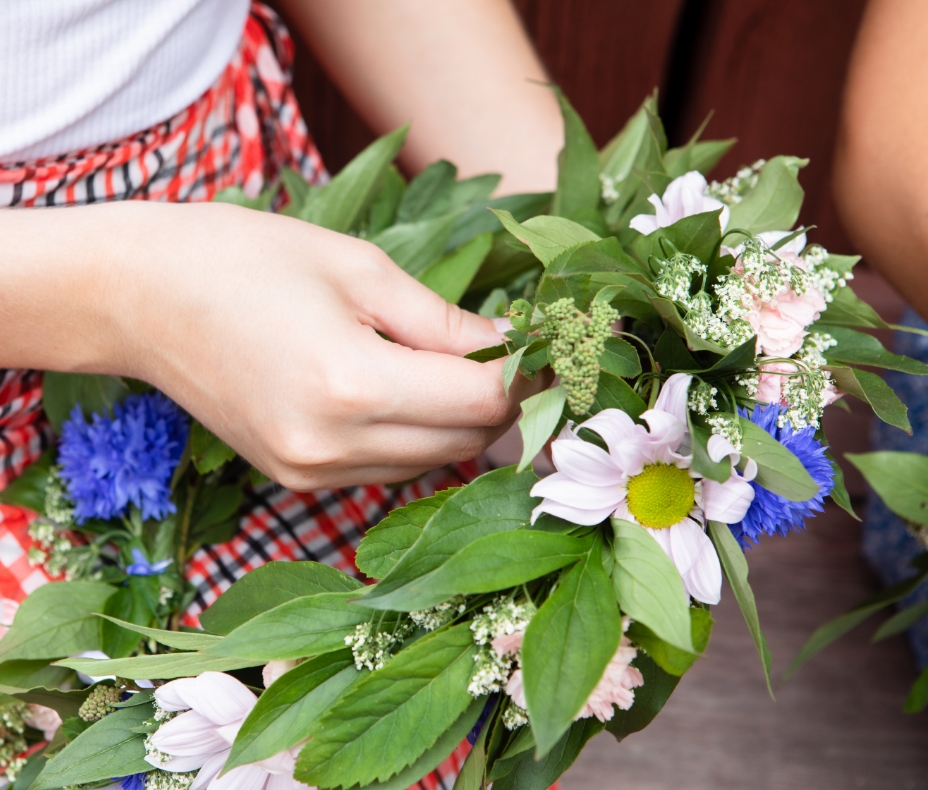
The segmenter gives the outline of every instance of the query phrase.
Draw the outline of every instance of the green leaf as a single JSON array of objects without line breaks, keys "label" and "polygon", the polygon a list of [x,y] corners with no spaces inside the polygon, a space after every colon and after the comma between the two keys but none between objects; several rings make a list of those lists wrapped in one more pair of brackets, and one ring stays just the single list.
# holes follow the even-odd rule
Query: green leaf
[{"label": "green leaf", "polygon": [[819,492],[819,487],[798,458],[766,431],[746,418],[739,418],[742,434],[742,466],[747,458],[754,460],[758,467],[757,475],[754,481],[760,486],[793,502],[806,502]]},{"label": "green leaf", "polygon": [[662,297],[649,297],[650,304],[668,326],[673,327],[686,341],[687,347],[693,351],[708,351],[723,356],[728,353],[726,349],[695,334],[689,326],[683,321],[675,304],[671,301]]},{"label": "green leaf", "polygon": [[925,709],[928,704],[928,667],[921,672],[910,692],[903,707],[903,712],[911,714],[918,713]]},{"label": "green leaf", "polygon": [[[478,310],[478,314],[484,317],[495,318],[504,317],[506,311],[509,303],[509,296],[505,289],[501,288],[494,288],[487,296]],[[490,359],[476,357],[479,351],[468,355],[465,357],[483,362]],[[505,345],[491,348],[503,348],[503,353],[496,357],[491,358],[498,358],[508,353]]]},{"label": "green leaf", "polygon": [[899,611],[883,623],[874,635],[872,641],[876,642],[903,632],[915,625],[919,620],[928,615],[928,601],[922,601]]},{"label": "green leaf", "polygon": [[367,531],[358,548],[355,559],[355,563],[359,570],[370,578],[381,579],[392,569],[403,555],[415,542],[428,521],[451,495],[461,489],[451,488],[436,493],[435,495],[414,501],[403,507],[394,509],[383,521]]},{"label": "green leaf", "polygon": [[854,510],[844,480],[844,474],[842,469],[831,455],[825,452],[831,464],[833,472],[833,486],[830,495],[832,501],[844,510],[856,520],[861,520]]},{"label": "green leaf", "polygon": [[[486,744],[489,727],[486,723],[481,729],[455,780],[453,790],[482,790],[486,780],[487,758]],[[494,706],[494,711],[498,706],[498,702]],[[494,715],[491,711],[490,718]]]},{"label": "green leaf", "polygon": [[40,513],[44,513],[46,497],[46,488],[49,476],[49,470],[52,464],[54,449],[50,447],[35,461],[24,469],[22,474],[11,482],[0,493],[0,503],[23,507]]},{"label": "green leaf", "polygon": [[471,677],[476,648],[468,623],[429,634],[398,653],[380,670],[367,674],[315,723],[310,732],[310,739],[300,754],[294,776],[298,781],[322,787],[350,786],[386,780],[416,760],[437,741],[440,735],[451,727],[474,702],[466,689]]},{"label": "green leaf", "polygon": [[46,371],[43,378],[42,395],[44,409],[56,433],[60,435],[63,423],[69,419],[74,408],[80,406],[85,418],[89,419],[94,412],[103,415],[111,414],[113,406],[127,397],[131,393],[125,382],[119,377],[103,375]]},{"label": "green leaf", "polygon": [[[594,415],[607,408],[618,408],[636,419],[646,408],[646,404],[623,379],[603,370],[600,374],[594,404],[589,411],[589,415]],[[575,416],[580,419],[579,415]]]},{"label": "green leaf", "polygon": [[835,365],[830,365],[825,368],[830,372],[838,389],[859,399],[870,405],[874,412],[881,420],[910,434],[912,429],[907,416],[907,408],[885,381],[876,374],[850,367]]},{"label": "green leaf", "polygon": [[538,479],[531,470],[519,473],[511,466],[486,473],[453,494],[426,525],[417,541],[381,582],[356,601],[362,605],[380,609],[393,609],[393,593],[401,590],[413,581],[434,571],[465,546],[487,535],[520,529],[529,523],[533,506],[537,500],[528,493]]},{"label": "green leaf", "polygon": [[234,630],[220,642],[207,648],[203,653],[213,656],[244,658],[262,661],[301,658],[335,650],[344,646],[344,636],[354,632],[356,626],[370,620],[370,609],[350,603],[359,595],[357,591],[339,593],[320,593],[291,600],[256,616]]},{"label": "green leaf", "polygon": [[502,374],[504,390],[507,397],[509,396],[509,391],[512,383],[519,369],[522,358],[528,347],[527,345],[517,349],[515,353],[507,358],[504,364]]},{"label": "green leaf", "polygon": [[602,369],[615,376],[623,378],[633,378],[641,374],[641,366],[638,354],[634,347],[626,341],[616,337],[606,338],[604,351],[600,358],[599,363]]},{"label": "green leaf", "polygon": [[707,265],[716,251],[721,240],[721,228],[719,218],[722,209],[687,216],[669,226],[661,228],[646,236],[641,236],[634,241],[633,248],[636,256],[643,264],[647,263],[650,256],[662,259],[666,258],[665,248],[661,243],[661,239],[667,239],[680,252],[693,255]]},{"label": "green leaf", "polygon": [[679,682],[679,678],[662,670],[651,657],[639,651],[633,664],[642,673],[644,685],[635,689],[635,699],[631,708],[626,711],[615,708],[613,717],[606,725],[606,730],[620,742],[627,736],[642,730],[650,724],[664,706]]},{"label": "green leaf", "polygon": [[195,651],[208,647],[221,641],[222,637],[201,632],[183,631],[172,631],[146,627],[119,619],[105,614],[99,616],[113,623],[121,628],[152,639],[162,645],[180,650]]},{"label": "green leaf", "polygon": [[113,624],[108,616],[124,621],[145,625],[152,621],[154,613],[141,592],[135,578],[130,578],[128,586],[118,588],[107,600],[101,616],[107,618],[99,621],[101,650],[110,658],[122,658],[132,654],[141,640],[139,634]]},{"label": "green leaf", "polygon": [[569,248],[555,258],[546,268],[547,274],[564,276],[581,273],[617,273],[635,275],[649,275],[648,271],[624,251],[616,238],[611,236],[601,240],[583,244]]},{"label": "green leaf", "polygon": [[744,196],[742,200],[732,206],[728,227],[744,229],[756,234],[765,231],[791,229],[796,222],[803,202],[804,192],[798,181],[798,170],[807,164],[808,160],[790,156],[777,156],[767,161],[760,173],[756,186]]},{"label": "green leaf", "polygon": [[664,329],[653,349],[653,355],[664,371],[681,371],[698,369],[697,363],[683,341],[679,334],[668,327]]},{"label": "green leaf", "polygon": [[78,736],[46,764],[33,786],[34,790],[53,790],[63,787],[110,780],[115,776],[124,776],[136,773],[146,773],[151,770],[151,765],[144,760],[145,754],[144,737],[131,731],[152,716],[152,708],[148,706],[138,706],[115,711],[96,723]]},{"label": "green leaf", "polygon": [[617,181],[621,182],[631,174],[639,151],[644,144],[645,139],[649,132],[647,113],[644,105],[628,120],[623,128],[601,151],[599,155],[602,173]]},{"label": "green leaf", "polygon": [[455,184],[457,168],[447,160],[440,160],[431,164],[410,182],[404,193],[397,209],[396,223],[407,223],[439,216],[449,212],[451,192]]},{"label": "green leaf", "polygon": [[198,422],[194,421],[191,427],[190,441],[191,445],[191,459],[197,471],[201,474],[207,474],[219,468],[236,457],[236,452]]},{"label": "green leaf", "polygon": [[624,613],[645,625],[659,637],[679,649],[693,653],[692,627],[689,612],[689,598],[684,588],[679,572],[655,539],[641,526],[616,518],[610,518],[615,537],[613,548],[615,565],[612,576],[615,597]]},{"label": "green leaf", "polygon": [[637,645],[646,651],[649,657],[655,661],[661,669],[674,676],[682,676],[695,662],[705,650],[708,644],[714,622],[708,610],[690,606],[691,630],[695,653],[681,650],[662,640],[642,623],[633,622],[628,631],[629,638]]},{"label": "green leaf", "polygon": [[422,283],[437,293],[450,303],[458,303],[465,293],[492,246],[492,234],[486,233],[474,238],[456,250],[446,255],[423,271],[418,278]]},{"label": "green leaf", "polygon": [[558,182],[552,205],[551,213],[557,216],[570,217],[583,210],[595,210],[599,204],[601,187],[599,179],[600,168],[598,155],[595,145],[582,120],[559,88],[554,89],[564,122],[564,131],[565,143],[558,156]]},{"label": "green leaf", "polygon": [[493,786],[494,790],[547,790],[574,762],[588,741],[604,729],[604,724],[593,718],[585,718],[571,724],[569,730],[561,736],[555,745],[539,760],[534,759],[531,752],[526,753],[518,763],[505,775],[494,781]]},{"label": "green leaf", "polygon": [[864,365],[895,370],[916,375],[928,375],[928,365],[917,360],[889,352],[876,337],[844,327],[828,326],[821,322],[815,325],[814,329],[826,332],[838,341],[838,345],[828,349],[824,352],[827,360],[831,363],[839,363],[853,365]]},{"label": "green leaf", "polygon": [[90,693],[90,688],[68,691],[63,691],[56,689],[37,688],[27,691],[15,693],[11,696],[21,701],[44,706],[55,710],[62,718],[66,718],[78,715],[80,707],[86,700]]},{"label": "green leaf", "polygon": [[727,524],[709,521],[709,534],[718,554],[723,570],[738,603],[761,659],[768,691],[773,699],[773,693],[770,678],[772,659],[767,642],[761,630],[754,594],[748,582],[748,565],[743,552]]},{"label": "green leaf", "polygon": [[473,204],[478,203],[483,206],[497,188],[502,178],[501,174],[487,173],[458,181],[452,186],[450,209],[455,210],[472,206]]},{"label": "green leaf", "polygon": [[566,401],[566,390],[562,384],[538,393],[520,403],[523,415],[519,423],[519,429],[522,437],[523,449],[518,468],[520,472],[529,467],[532,461],[551,437],[561,417]]},{"label": "green leaf", "polygon": [[242,624],[263,612],[293,599],[323,592],[343,592],[355,590],[362,586],[360,582],[329,566],[314,562],[270,562],[253,570],[237,581],[214,603],[198,616],[204,628],[214,633],[227,634]]},{"label": "green leaf", "polygon": [[368,240],[386,252],[395,263],[412,276],[418,277],[443,256],[449,239],[457,219],[457,215],[449,214],[433,218],[391,226]]},{"label": "green leaf", "polygon": [[48,660],[38,660],[13,660],[0,662],[0,692],[11,694],[36,688],[57,689],[70,678],[71,672],[65,668],[49,666]]},{"label": "green leaf", "polygon": [[882,319],[870,305],[858,298],[853,290],[848,286],[836,288],[832,295],[832,301],[821,315],[821,322],[832,326],[878,328],[888,328],[888,324]]},{"label": "green leaf", "polygon": [[98,660],[83,658],[67,658],[56,662],[55,666],[65,666],[85,674],[89,673],[95,676],[112,675],[119,677],[153,679],[166,679],[195,676],[207,671],[222,672],[256,666],[265,663],[264,661],[222,657],[207,654],[203,652],[186,652],[181,653],[153,655],[107,660]]},{"label": "green leaf", "polygon": [[401,611],[413,611],[433,606],[459,594],[488,593],[519,586],[573,563],[590,551],[590,540],[559,534],[530,530],[516,530],[488,535],[465,546],[434,571],[413,581],[391,595],[391,606]]},{"label": "green leaf", "polygon": [[345,233],[353,227],[370,201],[386,170],[404,144],[408,130],[408,125],[380,138],[367,147],[333,178],[331,182],[320,190],[317,199],[307,200],[301,218],[314,224],[339,232]]},{"label": "green leaf", "polygon": [[16,659],[52,659],[71,654],[100,648],[100,623],[93,613],[102,612],[107,599],[115,592],[115,588],[102,582],[84,581],[70,581],[44,585],[32,592],[21,605],[17,612],[12,626],[0,642],[0,660],[5,661]]},{"label": "green leaf", "polygon": [[704,425],[694,421],[692,412],[687,411],[687,419],[691,436],[692,462],[692,469],[704,477],[724,484],[731,476],[731,461],[727,455],[717,462],[713,461],[708,452],[708,442],[712,435],[710,429]]},{"label": "green leaf", "polygon": [[669,175],[674,178],[681,176],[695,169],[706,176],[737,141],[734,137],[724,140],[699,141],[692,139],[683,147],[668,150],[664,157],[664,163]]},{"label": "green leaf", "polygon": [[279,189],[277,184],[261,191],[257,197],[250,198],[240,186],[234,186],[228,187],[220,191],[212,198],[212,202],[227,203],[259,211],[268,211],[273,203]]},{"label": "green leaf", "polygon": [[905,580],[882,590],[847,612],[819,627],[812,635],[793,660],[784,675],[787,679],[803,664],[814,655],[870,617],[874,613],[905,598],[916,590],[928,577],[928,553],[922,553],[913,560],[912,565],[917,568],[917,573]]},{"label": "green leaf", "polygon": [[303,205],[309,193],[310,186],[301,174],[289,167],[283,167],[280,172],[281,181],[289,199],[291,205],[298,209]]},{"label": "green leaf", "polygon": [[518,223],[507,210],[493,210],[505,228],[520,241],[528,246],[536,257],[546,266],[566,250],[587,242],[598,241],[600,237],[583,226],[562,217],[542,216],[532,218],[523,223]]},{"label": "green leaf", "polygon": [[395,165],[390,164],[385,171],[381,184],[371,202],[368,227],[368,235],[374,235],[382,231],[394,223],[397,209],[406,188],[405,182]]},{"label": "green leaf", "polygon": [[541,758],[552,749],[569,727],[602,677],[607,665],[614,656],[621,637],[621,621],[608,578],[603,570],[598,545],[562,577],[558,586],[533,617],[525,633],[521,656],[527,708],[536,744],[536,758]]},{"label": "green leaf", "polygon": [[529,193],[505,196],[472,205],[460,215],[446,249],[451,250],[457,248],[471,239],[485,232],[497,233],[503,229],[499,220],[489,209],[507,210],[516,221],[521,222],[546,212],[551,201],[551,193]]},{"label": "green leaf", "polygon": [[305,740],[313,724],[348,686],[359,677],[349,649],[316,657],[300,664],[275,680],[262,695],[243,723],[236,737],[223,770],[227,772],[238,766],[269,758]]},{"label": "green leaf", "polygon": [[27,758],[25,766],[20,770],[16,779],[10,786],[11,790],[30,790],[33,786],[36,778],[44,767],[48,759],[45,754],[43,749]]},{"label": "green leaf", "polygon": [[725,376],[754,366],[756,354],[756,339],[752,337],[727,354],[720,360],[711,366],[703,375]]},{"label": "green leaf", "polygon": [[919,453],[888,451],[880,451],[860,454],[848,453],[844,456],[857,468],[887,506],[897,515],[916,524],[928,524],[928,457]]},{"label": "green leaf", "polygon": [[61,731],[67,742],[71,742],[79,735],[91,726],[92,722],[87,722],[76,716],[63,720],[61,727]]}]

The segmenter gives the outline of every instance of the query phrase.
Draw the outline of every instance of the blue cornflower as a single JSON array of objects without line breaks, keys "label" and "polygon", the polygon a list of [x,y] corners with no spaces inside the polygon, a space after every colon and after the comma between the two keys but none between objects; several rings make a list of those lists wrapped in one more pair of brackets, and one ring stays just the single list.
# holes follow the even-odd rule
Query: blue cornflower
[{"label": "blue cornflower", "polygon": [[761,427],[793,453],[803,464],[820,490],[815,496],[804,502],[792,502],[762,487],[756,482],[750,482],[756,495],[743,521],[729,526],[744,550],[749,548],[748,538],[756,544],[761,534],[786,536],[790,531],[804,529],[804,520],[823,510],[823,500],[832,490],[834,483],[834,472],[831,463],[825,454],[826,448],[815,437],[815,428],[809,427],[795,432],[787,421],[783,427],[778,425],[778,419],[785,409],[777,405],[756,406],[750,414],[745,409],[739,409],[739,413]]},{"label": "blue cornflower", "polygon": [[132,548],[131,552],[133,557],[133,562],[126,567],[126,573],[130,576],[155,576],[164,572],[173,561],[172,559],[167,559],[153,563],[151,563],[140,549],[136,548]]},{"label": "blue cornflower", "polygon": [[137,773],[124,777],[121,779],[114,779],[113,781],[119,781],[120,784],[123,790],[144,790],[145,784],[146,773]]},{"label": "blue cornflower", "polygon": [[170,499],[170,480],[183,452],[189,428],[186,415],[162,393],[148,393],[141,395],[130,395],[125,401],[114,406],[113,418],[95,413],[88,424],[78,405],[63,426],[59,449],[60,477],[67,482],[68,493],[75,504],[75,520],[80,524],[91,518],[108,519],[123,515],[130,502],[139,508],[143,519],[161,519],[177,510]]}]

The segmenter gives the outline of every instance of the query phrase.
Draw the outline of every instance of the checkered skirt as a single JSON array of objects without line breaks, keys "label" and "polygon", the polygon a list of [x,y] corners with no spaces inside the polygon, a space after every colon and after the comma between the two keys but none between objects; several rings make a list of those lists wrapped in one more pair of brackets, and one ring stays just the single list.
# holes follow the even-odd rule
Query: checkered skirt
[{"label": "checkered skirt", "polygon": [[[0,166],[0,206],[41,207],[88,204],[103,201],[135,199],[181,202],[210,200],[220,189],[238,185],[252,197],[284,167],[294,168],[315,184],[327,179],[318,153],[309,136],[290,85],[293,43],[277,16],[266,7],[255,2],[238,51],[220,78],[199,100],[170,120],[120,141],[57,158]],[[412,484],[399,487],[362,486],[300,494],[269,483],[248,491],[238,534],[231,542],[201,548],[188,564],[187,575],[198,591],[185,619],[188,624],[197,624],[197,615],[243,574],[269,561],[314,560],[360,577],[354,561],[356,547],[367,529],[384,518],[391,509],[444,488],[468,482],[483,470],[479,461],[438,469]],[[41,372],[25,370],[0,370],[0,490],[18,476],[53,440],[41,408]],[[34,513],[0,504],[0,597],[19,601],[50,578],[39,568],[30,566],[25,556],[32,544],[27,532]],[[449,790],[468,749],[466,743],[416,786],[424,790]]]}]

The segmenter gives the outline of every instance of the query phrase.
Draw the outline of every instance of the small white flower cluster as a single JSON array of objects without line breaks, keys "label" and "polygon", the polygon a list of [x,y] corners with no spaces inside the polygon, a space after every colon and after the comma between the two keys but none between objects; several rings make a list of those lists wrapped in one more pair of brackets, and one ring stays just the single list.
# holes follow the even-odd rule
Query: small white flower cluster
[{"label": "small white flower cluster", "polygon": [[759,159],[753,165],[741,167],[734,176],[721,182],[713,181],[707,187],[706,194],[728,205],[733,205],[740,202],[746,193],[755,187],[759,178],[760,172],[766,163],[765,159]]},{"label": "small white flower cluster", "polygon": [[409,616],[416,625],[429,632],[436,630],[463,614],[466,609],[465,597],[459,595],[437,605],[423,610],[409,611]]},{"label": "small white flower cluster", "polygon": [[179,773],[157,770],[157,769],[148,773],[145,778],[145,790],[186,790],[190,787],[199,772],[197,771]]},{"label": "small white flower cluster", "polygon": [[800,350],[795,356],[807,366],[811,368],[820,368],[828,363],[823,353],[828,349],[838,345],[838,341],[833,338],[830,334],[817,332],[813,332],[806,337]]},{"label": "small white flower cluster", "polygon": [[717,413],[707,417],[706,421],[710,426],[712,434],[721,436],[729,441],[736,451],[741,451],[742,433],[739,422],[735,415],[723,413]]},{"label": "small white flower cluster", "polygon": [[504,712],[502,719],[506,729],[512,731],[529,723],[527,712],[513,701],[511,699]]},{"label": "small white flower cluster", "polygon": [[718,405],[715,397],[718,393],[718,389],[704,382],[700,382],[694,387],[692,387],[689,394],[688,405],[689,410],[701,415],[707,415],[711,409],[716,409]]},{"label": "small white flower cluster", "polygon": [[759,389],[759,375],[755,372],[749,373],[740,373],[735,375],[735,381],[743,386],[748,396],[753,398],[757,393]]},{"label": "small white flower cluster", "polygon": [[474,657],[475,669],[467,690],[472,696],[477,697],[501,691],[505,686],[511,674],[513,660],[518,661],[518,654],[500,653],[491,643],[494,639],[515,634],[526,629],[537,608],[530,602],[518,604],[511,599],[500,596],[490,605],[484,607],[482,613],[476,616],[470,625],[475,643],[480,647]]},{"label": "small white flower cluster", "polygon": [[811,247],[804,253],[803,258],[809,269],[809,276],[813,285],[820,290],[826,303],[832,303],[834,296],[833,292],[838,288],[846,286],[848,281],[855,279],[852,272],[842,273],[826,265],[830,255],[825,248],[817,245]]},{"label": "small white flower cluster", "polygon": [[74,505],[66,491],[64,481],[60,476],[60,467],[54,465],[49,471],[49,477],[46,485],[45,508],[45,514],[52,522],[61,526],[72,526],[74,522]]},{"label": "small white flower cluster", "polygon": [[144,745],[146,753],[146,758],[151,764],[165,765],[172,759],[171,755],[162,752],[155,748],[151,741],[154,732],[147,734],[144,741]]},{"label": "small white flower cluster", "polygon": [[0,708],[0,774],[11,782],[15,781],[25,765],[26,759],[23,754],[29,746],[24,735],[26,726],[24,717],[27,707],[26,703],[13,700]]},{"label": "small white flower cluster", "polygon": [[45,519],[40,518],[31,524],[28,531],[30,536],[35,543],[29,550],[27,554],[27,559],[30,566],[44,566],[50,576],[57,576],[64,572],[69,581],[72,577],[68,574],[73,546],[65,535],[60,534],[56,525]]},{"label": "small white flower cluster", "polygon": [[677,253],[668,260],[660,261],[660,271],[654,283],[656,289],[661,296],[688,305],[693,276],[705,274],[706,266],[697,257],[681,253]]},{"label": "small white flower cluster", "polygon": [[381,631],[373,622],[357,625],[354,633],[344,637],[345,644],[351,648],[356,667],[359,671],[364,668],[374,671],[382,669],[392,656],[393,650],[411,633],[414,628],[413,624],[408,621],[399,621],[393,631]]},{"label": "small white flower cluster", "polygon": [[474,672],[468,685],[468,691],[474,698],[502,691],[505,686],[510,674],[512,661],[509,657],[503,658],[488,644],[480,647],[474,657],[475,667]]},{"label": "small white flower cluster", "polygon": [[611,205],[616,202],[619,196],[614,179],[604,173],[600,173],[599,177],[601,185],[601,195],[603,202],[607,205]]},{"label": "small white flower cluster", "polygon": [[799,375],[785,377],[781,387],[782,399],[789,404],[787,408],[778,419],[778,425],[782,427],[789,423],[795,431],[812,426],[818,429],[824,408],[833,400],[832,387],[829,372],[818,369],[812,369]]}]

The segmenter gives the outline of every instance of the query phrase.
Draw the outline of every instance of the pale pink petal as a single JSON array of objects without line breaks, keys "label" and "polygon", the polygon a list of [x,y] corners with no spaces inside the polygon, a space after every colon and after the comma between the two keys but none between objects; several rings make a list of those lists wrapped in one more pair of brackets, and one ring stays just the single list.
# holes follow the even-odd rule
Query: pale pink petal
[{"label": "pale pink petal", "polygon": [[298,748],[283,751],[267,759],[255,762],[255,765],[272,774],[281,774],[292,775],[299,750]]},{"label": "pale pink petal", "polygon": [[159,706],[166,711],[188,710],[191,706],[187,698],[193,696],[193,691],[197,678],[181,678],[169,682],[155,690],[155,698]]},{"label": "pale pink petal", "polygon": [[238,680],[227,674],[219,672],[207,671],[198,676],[191,687],[184,687],[183,692],[190,706],[217,725],[224,725],[242,721],[255,705],[257,700],[254,694]]},{"label": "pale pink petal", "polygon": [[755,491],[751,484],[734,473],[725,483],[719,483],[707,478],[702,480],[702,501],[701,506],[708,520],[721,522],[725,524],[734,524],[742,521],[754,499]]},{"label": "pale pink petal", "polygon": [[707,604],[716,604],[720,601],[722,575],[718,556],[711,541],[702,528],[689,518],[668,529],[670,548],[669,556],[680,573],[687,593],[697,600]]},{"label": "pale pink petal", "polygon": [[653,409],[645,412],[640,416],[649,424],[650,432],[647,441],[643,441],[639,447],[644,464],[659,463],[675,464],[680,458],[676,451],[681,445],[686,434],[685,425],[675,417],[664,411]]},{"label": "pale pink petal", "polygon": [[748,457],[742,477],[745,480],[749,482],[754,480],[758,472],[758,467],[756,463],[753,459],[749,458]]},{"label": "pale pink petal", "polygon": [[654,215],[640,214],[632,218],[628,225],[633,229],[644,235],[648,235],[656,231],[659,227],[657,219]]},{"label": "pale pink petal", "polygon": [[542,513],[546,513],[582,526],[592,526],[600,523],[612,513],[613,507],[590,510],[572,507],[561,504],[553,500],[546,500],[533,509],[531,523],[535,523]]},{"label": "pale pink petal", "polygon": [[[807,244],[807,235],[803,233],[774,252],[781,257],[789,253],[799,256]],[[765,243],[768,247],[772,247],[779,241],[792,233],[792,231],[782,230],[775,231],[767,231],[757,234],[757,237]]]},{"label": "pale pink petal", "polygon": [[684,426],[687,421],[687,411],[688,391],[692,377],[688,374],[678,373],[671,376],[662,386],[654,409],[666,412],[677,418]]},{"label": "pale pink petal", "polygon": [[525,630],[520,630],[510,634],[504,634],[493,639],[491,644],[494,649],[501,658],[510,655],[516,655],[520,649],[524,638]]},{"label": "pale pink petal", "polygon": [[582,484],[567,478],[562,474],[556,473],[540,480],[532,489],[531,495],[536,497],[541,496],[569,506],[583,509],[594,510],[604,508],[613,508],[625,495],[625,486],[618,484],[599,486]]},{"label": "pale pink petal", "polygon": [[299,782],[291,776],[286,774],[269,774],[264,790],[305,790],[308,786]]},{"label": "pale pink petal", "polygon": [[228,744],[217,731],[216,725],[197,711],[189,710],[166,722],[151,736],[151,742],[155,749],[173,756],[207,755],[228,749]]},{"label": "pale pink petal", "polygon": [[726,438],[717,434],[713,434],[708,441],[707,446],[707,452],[712,461],[717,463],[727,456],[730,458],[733,464],[737,464],[740,459],[740,455],[732,443]]},{"label": "pale pink petal", "polygon": [[234,722],[228,725],[216,726],[216,733],[230,746],[234,741],[242,725],[242,722]]},{"label": "pale pink petal", "polygon": [[214,787],[213,782],[221,771],[232,750],[227,750],[212,756],[205,762],[188,790],[204,790],[205,788]]},{"label": "pale pink petal", "polygon": [[23,714],[23,720],[27,725],[43,732],[43,736],[47,741],[51,741],[60,726],[62,721],[58,713],[54,709],[36,704],[29,704]]},{"label": "pale pink petal", "polygon": [[506,688],[506,692],[519,707],[526,709],[527,707],[523,683],[522,671],[520,667],[514,671],[507,682]]},{"label": "pale pink petal", "polygon": [[559,439],[552,442],[552,459],[558,472],[579,483],[596,486],[603,486],[622,482],[625,477],[609,454],[594,444],[582,441],[563,441]]},{"label": "pale pink petal", "polygon": [[274,660],[267,663],[262,670],[262,679],[266,689],[276,680],[298,664],[296,660]]}]

